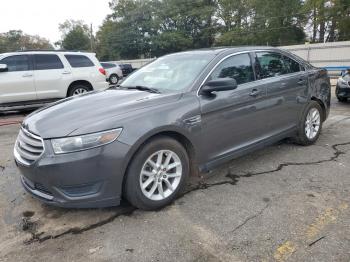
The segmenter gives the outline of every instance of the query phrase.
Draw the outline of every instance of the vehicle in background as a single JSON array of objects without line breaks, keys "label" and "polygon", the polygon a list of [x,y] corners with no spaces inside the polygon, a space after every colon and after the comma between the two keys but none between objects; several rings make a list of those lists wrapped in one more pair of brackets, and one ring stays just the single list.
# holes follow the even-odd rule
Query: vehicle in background
[{"label": "vehicle in background", "polygon": [[336,87],[336,95],[339,101],[342,102],[346,102],[350,96],[350,69],[346,70],[348,71],[343,72],[341,77],[338,79]]},{"label": "vehicle in background", "polygon": [[106,81],[106,73],[94,54],[90,53],[61,51],[53,50],[55,51],[25,51],[0,54],[0,111],[14,110],[28,108],[36,108],[53,101],[71,96],[85,93],[94,90],[103,90],[108,88],[108,84]]},{"label": "vehicle in background", "polygon": [[24,188],[39,199],[49,204],[66,207],[101,207],[118,205],[123,197],[136,207],[148,210],[158,209],[172,202],[184,190],[188,176],[202,171],[206,172],[230,160],[291,136],[300,145],[310,145],[316,142],[320,134],[323,122],[328,118],[330,103],[330,81],[326,70],[314,67],[295,55],[275,48],[265,47],[239,47],[190,51],[172,54],[160,58],[146,65],[125,79],[118,89],[111,89],[72,98],[35,112],[24,120],[15,146],[14,153]]},{"label": "vehicle in background", "polygon": [[136,70],[132,67],[132,65],[130,64],[119,64],[120,67],[122,71],[124,77],[128,76],[130,74],[134,71]]},{"label": "vehicle in background", "polygon": [[122,70],[118,64],[113,62],[101,62],[101,64],[106,71],[106,76],[108,81],[111,85],[115,85],[116,84],[123,78],[123,74]]}]

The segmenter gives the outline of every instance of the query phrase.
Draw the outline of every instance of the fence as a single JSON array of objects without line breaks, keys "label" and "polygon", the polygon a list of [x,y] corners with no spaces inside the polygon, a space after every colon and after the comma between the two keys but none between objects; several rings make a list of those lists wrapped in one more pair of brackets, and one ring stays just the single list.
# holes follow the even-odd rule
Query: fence
[{"label": "fence", "polygon": [[350,68],[350,41],[344,41],[342,42],[323,43],[288,46],[281,47],[281,48],[289,51],[299,56],[313,65],[319,67],[325,68],[331,73],[329,74],[335,76],[339,75],[340,71]]}]

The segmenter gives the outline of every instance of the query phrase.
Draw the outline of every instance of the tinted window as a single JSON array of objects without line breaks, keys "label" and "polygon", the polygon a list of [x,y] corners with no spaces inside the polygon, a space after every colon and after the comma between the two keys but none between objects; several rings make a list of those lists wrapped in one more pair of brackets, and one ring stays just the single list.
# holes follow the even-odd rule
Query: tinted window
[{"label": "tinted window", "polygon": [[211,75],[209,79],[214,80],[212,79],[225,78],[232,78],[236,80],[237,84],[241,84],[249,82],[254,81],[254,74],[250,59],[249,54],[239,54],[241,55],[236,55],[228,58],[221,63],[214,71]]},{"label": "tinted window", "polygon": [[53,55],[47,54],[49,55],[43,54],[36,54],[38,55],[34,55],[35,66],[35,70],[43,70],[60,69],[64,68],[64,67],[61,61],[57,55]]},{"label": "tinted window", "polygon": [[295,61],[292,59],[286,56],[283,56],[284,63],[288,72],[291,73],[300,72],[301,70],[300,64]]},{"label": "tinted window", "polygon": [[259,74],[261,79],[266,78],[273,77],[281,75],[288,73],[287,68],[285,67],[283,59],[281,55],[277,53],[269,52],[260,52],[258,53],[257,54],[257,58],[260,65],[260,74]]},{"label": "tinted window", "polygon": [[30,70],[30,68],[28,56],[24,55],[15,55],[17,56],[12,56],[4,58],[0,63],[5,64],[6,64],[8,68],[8,72],[22,71],[26,71]]},{"label": "tinted window", "polygon": [[107,69],[116,67],[116,65],[111,63],[102,63],[100,64],[104,67],[103,68]]},{"label": "tinted window", "polygon": [[94,65],[92,61],[87,57],[82,55],[65,55],[65,56],[70,64],[73,68],[84,67],[93,67]]}]

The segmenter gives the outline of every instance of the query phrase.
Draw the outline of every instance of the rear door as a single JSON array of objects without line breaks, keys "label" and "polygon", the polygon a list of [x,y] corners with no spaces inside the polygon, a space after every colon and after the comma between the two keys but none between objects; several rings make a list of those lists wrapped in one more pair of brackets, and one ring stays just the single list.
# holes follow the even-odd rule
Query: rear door
[{"label": "rear door", "polygon": [[17,102],[28,101],[36,100],[36,92],[34,84],[34,80],[32,66],[29,56],[24,54],[22,55],[16,55],[8,56],[4,58],[0,61],[1,64],[6,64],[8,68],[8,72],[0,72],[0,104]]},{"label": "rear door", "polygon": [[208,152],[207,161],[224,159],[231,156],[234,152],[247,147],[262,140],[268,131],[267,126],[267,121],[269,117],[266,111],[265,103],[266,97],[266,86],[261,86],[255,78],[252,62],[249,53],[245,53],[230,56],[220,62],[208,78],[207,82],[213,79],[229,77],[237,80],[238,86],[235,90],[216,92],[212,95],[200,95],[201,112],[203,134],[202,138],[203,152]]},{"label": "rear door", "polygon": [[297,126],[300,113],[306,100],[308,89],[308,79],[307,74],[299,63],[290,57],[278,52],[268,51],[264,51],[260,52],[256,52],[256,56],[259,66],[260,71],[259,74],[260,81],[267,89],[267,100],[269,107],[267,112],[269,116],[268,122],[270,127],[271,135],[276,135],[284,132],[288,132]]},{"label": "rear door", "polygon": [[70,82],[71,76],[71,72],[65,68],[60,58],[55,54],[33,54],[34,68],[34,75],[35,83],[37,94],[38,99],[40,100],[57,98],[61,98],[65,97]]}]

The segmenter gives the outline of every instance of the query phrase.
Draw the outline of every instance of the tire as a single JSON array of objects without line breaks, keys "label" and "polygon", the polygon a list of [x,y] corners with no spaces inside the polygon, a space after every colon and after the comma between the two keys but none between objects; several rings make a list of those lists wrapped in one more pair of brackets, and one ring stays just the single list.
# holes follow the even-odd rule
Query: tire
[{"label": "tire", "polygon": [[117,84],[119,82],[119,78],[117,74],[113,74],[111,75],[110,75],[109,79],[109,83],[113,85]]},{"label": "tire", "polygon": [[296,137],[295,138],[295,142],[298,144],[303,145],[305,146],[314,144],[318,139],[322,129],[322,115],[323,111],[321,107],[317,102],[313,101],[311,101],[307,106],[302,116],[299,124],[298,133]]},{"label": "tire", "polygon": [[345,97],[337,97],[338,101],[343,103],[347,102],[347,98]]},{"label": "tire", "polygon": [[80,84],[78,84],[73,86],[69,89],[68,93],[68,97],[82,94],[86,93],[92,90],[91,89],[89,86],[88,86]]},{"label": "tire", "polygon": [[[187,152],[181,144],[175,140],[167,137],[159,137],[152,140],[143,146],[139,150],[133,158],[126,173],[126,181],[124,185],[124,197],[134,206],[140,209],[147,210],[157,210],[168,205],[173,202],[186,185],[186,181],[189,175],[189,158]],[[158,160],[158,156],[162,156],[162,169],[157,173],[155,168]],[[169,156],[170,161],[168,167],[172,168],[166,171],[166,161]],[[154,163],[151,165],[149,161],[150,160]],[[143,190],[141,185],[146,186]],[[170,183],[171,187],[168,186]]]}]

